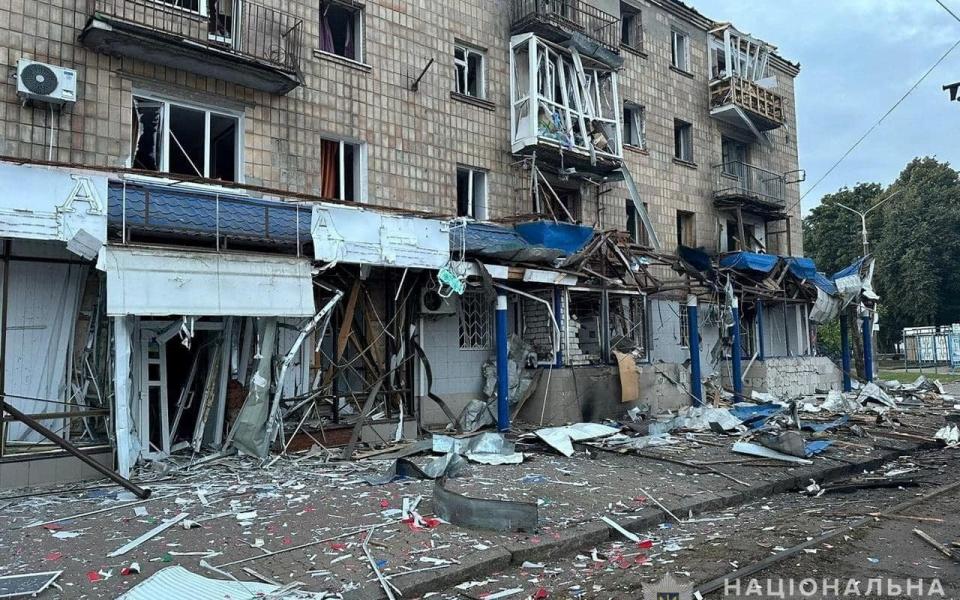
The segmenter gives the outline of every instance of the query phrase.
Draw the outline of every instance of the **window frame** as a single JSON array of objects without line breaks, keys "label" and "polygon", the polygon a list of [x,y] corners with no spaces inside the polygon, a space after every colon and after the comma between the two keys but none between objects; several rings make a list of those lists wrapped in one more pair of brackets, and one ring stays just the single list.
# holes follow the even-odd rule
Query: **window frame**
[{"label": "window frame", "polygon": [[671,28],[671,66],[676,69],[684,73],[691,73],[690,66],[690,35],[686,32],[676,28]]},{"label": "window frame", "polygon": [[678,315],[679,320],[678,327],[678,340],[680,348],[689,348],[690,342],[690,332],[689,313],[688,306],[684,303],[680,301]]},{"label": "window frame", "polygon": [[[320,141],[333,142],[338,144],[338,197],[333,199],[342,201],[363,204],[368,203],[367,192],[367,146],[364,142],[351,139],[333,136],[326,136],[320,135]],[[344,150],[346,145],[353,146],[355,164],[353,165],[354,191],[355,198],[345,198],[346,192],[346,185],[344,175],[346,171]],[[320,154],[318,163],[322,165],[323,158],[322,151],[322,145],[320,145]],[[323,185],[322,180],[322,169],[321,172],[321,190]]]},{"label": "window frame", "polygon": [[[623,131],[624,145],[643,150],[647,150],[646,129],[646,107],[637,103],[629,102],[624,102],[623,115]],[[637,143],[633,143],[633,137],[627,133],[636,133]],[[628,117],[629,119],[629,130],[628,127]]]},{"label": "window frame", "polygon": [[[162,176],[163,174],[184,175],[169,172],[170,144],[170,109],[171,105],[191,110],[204,112],[204,165],[202,177],[209,180],[210,155],[210,114],[236,119],[235,162],[234,166],[235,174],[234,180],[228,183],[244,183],[245,179],[244,167],[245,163],[244,151],[245,145],[245,116],[243,112],[189,101],[174,97],[134,88],[131,93],[131,109],[136,112],[136,106],[133,102],[134,97],[162,103],[163,107],[161,116],[162,146],[160,150],[160,164],[156,173]],[[135,168],[136,140],[131,140],[131,146],[127,163],[130,168]]]},{"label": "window frame", "polygon": [[687,163],[694,163],[693,140],[693,124],[681,119],[674,119],[674,158]]},{"label": "window frame", "polygon": [[[744,177],[743,167],[749,163],[749,158],[750,144],[726,135],[721,135],[721,170],[723,175],[740,179]],[[728,160],[728,148],[734,148],[740,155],[739,160]],[[739,171],[732,170],[728,170],[728,166],[738,162],[742,165]]]},{"label": "window frame", "polygon": [[[621,18],[621,28],[620,45],[639,52],[643,52],[644,44],[643,12],[641,8],[632,5],[626,2],[620,2]],[[637,39],[630,40],[630,35],[634,35]],[[625,30],[628,33],[626,40],[624,37]]]},{"label": "window frame", "polygon": [[677,241],[678,245],[683,245],[689,247],[696,247],[696,230],[695,213],[689,211],[677,210],[676,215]]},{"label": "window frame", "polygon": [[[466,172],[468,176],[468,199],[467,203],[468,209],[466,215],[460,215],[459,180],[456,185],[457,193],[457,215],[479,221],[484,221],[488,219],[489,178],[489,172],[483,169],[461,164],[458,164],[456,168],[456,175],[458,179],[461,172]],[[480,199],[480,206],[476,206],[478,198],[474,198],[475,186],[475,178],[479,174],[482,178],[482,196]]]},{"label": "window frame", "polygon": [[[457,305],[458,333],[458,350],[463,352],[490,351],[493,347],[493,326],[493,307],[482,288],[468,288],[461,297]],[[473,344],[465,344],[465,336],[469,338],[469,332],[465,332],[465,313],[464,306],[468,302],[478,302],[480,310],[475,313],[483,319],[478,325],[484,329],[480,332],[481,342]]]},{"label": "window frame", "polygon": [[[650,247],[651,244],[648,233],[632,199],[627,197],[626,202],[627,226],[626,224],[627,231],[635,244],[645,247]],[[649,203],[643,202],[644,208],[649,212]]]},{"label": "window frame", "polygon": [[350,61],[361,65],[365,65],[366,50],[365,40],[366,28],[366,13],[365,6],[338,0],[324,0],[321,4],[319,17],[320,35],[323,35],[323,5],[335,5],[344,10],[353,13],[354,17],[354,26],[355,48],[354,57],[350,57],[339,54],[334,51],[330,51],[319,49],[317,51],[328,56],[333,56],[343,60]]},{"label": "window frame", "polygon": [[[454,44],[454,70],[455,76],[453,92],[470,98],[481,100],[487,100],[487,50],[457,40]],[[470,55],[478,56],[480,63],[477,94],[469,93],[470,61]],[[460,51],[464,52],[464,57],[461,61],[456,55]],[[459,67],[463,67],[463,81],[461,82]],[[463,92],[459,88],[461,83],[463,84]]]}]

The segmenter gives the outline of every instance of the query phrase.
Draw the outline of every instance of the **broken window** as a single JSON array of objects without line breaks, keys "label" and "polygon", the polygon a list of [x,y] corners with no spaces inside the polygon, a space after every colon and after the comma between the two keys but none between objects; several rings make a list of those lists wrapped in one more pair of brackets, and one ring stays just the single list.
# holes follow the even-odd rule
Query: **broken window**
[{"label": "broken window", "polygon": [[350,2],[340,2],[333,0],[323,0],[321,4],[321,50],[333,54],[349,59],[363,62],[363,9]]},{"label": "broken window", "polygon": [[641,11],[637,8],[624,2],[620,2],[621,18],[621,44],[635,50],[642,50],[643,46],[643,33]]},{"label": "broken window", "polygon": [[752,224],[744,224],[744,239],[740,241],[739,228],[736,220],[728,220],[726,225],[727,235],[727,251],[732,252],[738,250],[754,251],[758,249],[756,234],[756,227]]},{"label": "broken window", "polygon": [[608,326],[610,345],[611,350],[626,353],[634,353],[640,358],[646,359],[647,355],[646,319],[645,298],[638,294],[625,294],[610,292],[608,296]]},{"label": "broken window", "polygon": [[624,143],[642,149],[646,149],[645,112],[645,107],[625,101],[623,115],[623,135]]},{"label": "broken window", "polygon": [[675,148],[675,158],[683,161],[692,163],[694,159],[693,153],[692,124],[675,118],[674,126]]},{"label": "broken window", "polygon": [[454,61],[455,67],[455,92],[481,99],[486,97],[485,64],[485,53],[481,50],[472,48],[462,44],[456,44],[455,49]]},{"label": "broken window", "polygon": [[695,247],[696,243],[694,217],[694,213],[685,211],[677,211],[676,227],[677,239],[677,244],[689,247]]},{"label": "broken window", "polygon": [[756,331],[754,325],[755,321],[753,317],[741,312],[740,326],[741,348],[741,357],[751,359],[756,351]]},{"label": "broken window", "polygon": [[579,187],[564,187],[559,180],[551,178],[550,187],[544,186],[540,187],[539,199],[543,206],[541,208],[536,205],[537,198],[534,198],[534,212],[538,212],[560,222],[582,223],[582,206],[581,191]]},{"label": "broken window", "polygon": [[566,363],[570,366],[577,366],[601,364],[603,360],[603,340],[602,336],[603,328],[601,308],[603,297],[602,292],[594,291],[570,290],[569,295],[569,315],[567,322],[565,357]]},{"label": "broken window", "polygon": [[231,44],[234,37],[234,26],[237,21],[235,18],[235,4],[236,0],[206,0],[208,12],[208,30],[210,39],[228,44]]},{"label": "broken window", "polygon": [[201,3],[201,0],[154,0],[160,3],[176,8],[192,12],[201,13],[202,8],[206,5]]},{"label": "broken window", "polygon": [[748,144],[735,139],[724,136],[721,138],[722,154],[722,170],[724,174],[741,179],[744,175],[745,167],[748,161]]},{"label": "broken window", "polygon": [[[637,209],[632,199],[626,199],[627,230],[633,242],[641,246],[650,247],[649,235],[637,211]],[[650,210],[647,202],[642,204],[646,210]]]},{"label": "broken window", "polygon": [[686,72],[690,72],[689,63],[689,36],[685,33],[674,29],[671,31],[672,47],[672,66],[679,70]]},{"label": "broken window", "polygon": [[360,144],[354,144],[341,140],[321,139],[320,146],[320,159],[321,171],[320,175],[321,197],[353,202],[362,200],[362,168],[364,147]]},{"label": "broken window", "polygon": [[485,172],[467,167],[457,167],[457,216],[466,217],[484,221],[487,217],[487,195],[486,184],[487,176]]},{"label": "broken window", "polygon": [[459,349],[464,350],[487,350],[491,349],[492,333],[492,305],[483,290],[469,289],[460,297],[458,312],[459,322]]},{"label": "broken window", "polygon": [[133,97],[132,168],[237,182],[239,175],[239,146],[240,130],[238,117],[206,109],[168,101],[138,96]]}]

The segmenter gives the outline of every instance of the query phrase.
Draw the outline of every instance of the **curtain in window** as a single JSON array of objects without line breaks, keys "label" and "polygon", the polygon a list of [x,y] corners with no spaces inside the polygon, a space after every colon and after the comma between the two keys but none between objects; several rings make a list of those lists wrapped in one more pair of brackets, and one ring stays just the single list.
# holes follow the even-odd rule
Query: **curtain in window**
[{"label": "curtain in window", "polygon": [[328,14],[329,6],[325,6],[321,18],[321,51],[334,53],[335,49],[332,30],[329,21]]},{"label": "curtain in window", "polygon": [[339,149],[339,143],[335,141],[321,140],[321,196],[325,198],[339,198],[339,185],[338,181],[339,175],[338,157]]}]

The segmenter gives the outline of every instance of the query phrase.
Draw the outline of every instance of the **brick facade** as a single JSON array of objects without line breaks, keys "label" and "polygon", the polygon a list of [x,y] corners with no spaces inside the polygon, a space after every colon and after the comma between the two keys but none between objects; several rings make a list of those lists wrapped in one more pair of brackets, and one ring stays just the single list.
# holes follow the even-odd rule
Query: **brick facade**
[{"label": "brick facade", "polygon": [[[319,195],[319,135],[366,143],[368,187],[367,202],[449,215],[456,210],[456,165],[463,164],[488,171],[489,216],[494,219],[530,212],[525,187],[530,177],[513,165],[509,131],[509,74],[510,2],[506,0],[462,0],[454,3],[405,0],[367,0],[364,4],[364,57],[360,63],[320,53],[320,3],[301,0],[262,0],[266,4],[303,20],[304,32],[301,63],[304,84],[283,97],[141,61],[95,53],[76,41],[90,15],[87,0],[10,0],[0,7],[0,64],[9,75],[0,87],[0,155],[42,160],[48,157],[50,111],[20,105],[13,77],[18,58],[29,58],[78,70],[78,101],[57,117],[52,158],[57,161],[102,166],[130,165],[133,90],[143,90],[243,113],[243,179],[246,183]],[[720,161],[721,124],[709,116],[706,20],[671,0],[629,0],[641,9],[644,31],[643,53],[621,50],[626,62],[620,74],[620,98],[646,107],[646,151],[625,150],[625,158],[667,251],[675,247],[677,209],[695,213],[696,243],[717,251],[722,220],[712,204],[713,165]],[[777,60],[778,93],[784,95],[787,125],[771,132],[772,147],[751,146],[751,162],[781,173],[798,169],[792,74]],[[486,103],[473,103],[452,97],[454,42],[462,42],[486,50]],[[625,228],[625,188],[601,194],[587,186],[582,212],[585,222],[603,228]],[[692,123],[695,167],[673,160],[673,119]],[[680,28],[691,36],[690,75],[670,69],[671,28]],[[792,253],[802,254],[797,185],[787,186],[787,203],[793,216]],[[769,250],[787,253],[783,236],[769,236]],[[409,88],[431,59],[435,59],[415,92]],[[770,230],[784,230],[783,223],[770,223]]]}]

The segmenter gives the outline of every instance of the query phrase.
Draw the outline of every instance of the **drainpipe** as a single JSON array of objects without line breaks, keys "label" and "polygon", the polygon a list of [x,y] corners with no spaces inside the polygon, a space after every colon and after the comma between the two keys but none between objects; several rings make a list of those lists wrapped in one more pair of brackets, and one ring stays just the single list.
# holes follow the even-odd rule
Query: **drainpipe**
[{"label": "drainpipe", "polygon": [[696,295],[690,294],[687,300],[687,315],[689,335],[689,348],[691,364],[691,395],[694,397],[694,406],[701,406],[703,402],[701,375],[700,353],[697,300]]},{"label": "drainpipe", "polygon": [[732,301],[733,335],[732,366],[733,374],[733,385],[735,397],[737,403],[743,399],[742,352],[741,343],[740,316],[739,301],[735,296]]},{"label": "drainpipe", "polygon": [[872,382],[874,378],[873,369],[873,351],[872,328],[873,321],[872,316],[869,310],[864,309],[862,315],[863,354],[864,356],[864,379],[868,382]]},{"label": "drainpipe", "polygon": [[851,374],[851,358],[849,332],[849,324],[847,314],[840,314],[841,355],[841,363],[843,375],[843,391],[848,392],[852,391]]},{"label": "drainpipe", "polygon": [[762,362],[765,358],[764,322],[764,305],[762,301],[758,300],[757,303],[757,327],[758,349],[758,360]]},{"label": "drainpipe", "polygon": [[497,362],[497,388],[498,400],[497,405],[498,429],[502,432],[508,431],[510,427],[509,404],[509,381],[507,331],[507,296],[503,293],[498,293],[496,311],[496,340]]}]

